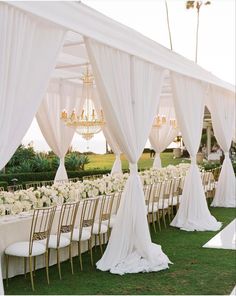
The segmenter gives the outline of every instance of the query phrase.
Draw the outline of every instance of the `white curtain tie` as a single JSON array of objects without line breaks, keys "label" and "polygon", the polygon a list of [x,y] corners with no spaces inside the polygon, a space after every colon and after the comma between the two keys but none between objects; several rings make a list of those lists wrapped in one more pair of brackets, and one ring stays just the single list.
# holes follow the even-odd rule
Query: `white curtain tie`
[{"label": "white curtain tie", "polygon": [[132,174],[136,174],[138,171],[138,167],[137,163],[129,163],[129,168],[131,176]]},{"label": "white curtain tie", "polygon": [[65,157],[63,156],[64,157],[60,157],[60,164],[64,164],[65,162]]},{"label": "white curtain tie", "polygon": [[229,152],[227,151],[228,152],[224,152],[224,154],[225,158],[229,158]]},{"label": "white curtain tie", "polygon": [[196,155],[194,156],[190,156],[191,162],[191,164],[196,164],[197,163],[196,159]]}]

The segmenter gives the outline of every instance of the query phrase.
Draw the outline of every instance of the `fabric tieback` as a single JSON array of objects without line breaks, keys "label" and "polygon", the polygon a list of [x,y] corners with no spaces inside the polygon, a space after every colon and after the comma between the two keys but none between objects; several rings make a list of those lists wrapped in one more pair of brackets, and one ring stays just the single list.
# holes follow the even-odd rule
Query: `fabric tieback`
[{"label": "fabric tieback", "polygon": [[191,164],[196,164],[197,163],[196,156],[197,155],[193,156],[190,156],[191,162]]},{"label": "fabric tieback", "polygon": [[137,163],[129,163],[129,168],[131,176],[133,174],[137,174],[138,170],[138,166]]},{"label": "fabric tieback", "polygon": [[65,157],[60,157],[60,165],[64,165],[65,161]]},{"label": "fabric tieback", "polygon": [[228,152],[224,152],[224,154],[225,158],[229,158],[229,152],[227,151]]}]

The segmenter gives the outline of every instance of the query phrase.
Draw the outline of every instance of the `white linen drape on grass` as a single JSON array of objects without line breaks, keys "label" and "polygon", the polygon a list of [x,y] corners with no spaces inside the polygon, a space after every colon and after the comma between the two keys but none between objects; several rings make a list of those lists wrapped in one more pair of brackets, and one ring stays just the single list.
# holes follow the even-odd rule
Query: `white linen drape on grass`
[{"label": "white linen drape on grass", "polygon": [[60,163],[54,181],[64,180],[68,180],[67,172],[66,172],[64,160],[70,145],[76,129],[66,126],[64,122],[60,118],[60,114],[63,109],[67,110],[69,115],[74,108],[79,115],[82,111],[83,103],[82,94],[82,90],[81,86],[66,81],[64,80],[56,79],[51,81],[48,88],[45,96],[41,104],[36,116],[40,129],[42,133],[48,144],[53,151],[60,159]]},{"label": "white linen drape on grass", "polygon": [[0,97],[0,169],[4,167],[11,157],[19,145],[23,137],[30,125],[44,95],[49,79],[51,73],[55,65],[58,54],[64,39],[64,32],[62,29],[33,17],[6,4],[1,1],[0,6]]},{"label": "white linen drape on grass", "polygon": [[181,204],[175,217],[171,223],[171,225],[189,231],[204,231],[208,230],[213,231],[220,229],[221,225],[210,213],[206,201],[199,169],[196,163],[196,155],[199,148],[202,131],[204,111],[206,94],[207,84],[197,80],[186,77],[176,73],[171,73],[172,83],[172,90],[174,98],[174,102],[175,110],[178,122],[183,138],[183,140],[191,158],[191,164],[185,180]]},{"label": "white linen drape on grass", "polygon": [[109,127],[120,148],[125,154],[129,161],[130,175],[126,183],[117,215],[116,222],[113,228],[107,247],[103,256],[97,264],[97,268],[104,271],[109,269],[111,273],[121,274],[130,273],[156,271],[168,268],[169,261],[166,255],[162,251],[159,245],[152,244],[148,227],[146,215],[146,210],[142,185],[137,169],[137,162],[143,150],[149,134],[159,99],[163,78],[164,71],[158,67],[128,54],[99,43],[90,39],[86,39],[86,45],[95,76],[97,86],[100,94],[101,104]]},{"label": "white linen drape on grass", "polygon": [[153,168],[157,169],[162,167],[161,161],[160,154],[163,151],[171,144],[178,134],[179,130],[177,128],[173,128],[170,124],[170,119],[175,119],[175,114],[172,96],[163,96],[160,100],[160,104],[158,109],[157,110],[157,114],[164,115],[165,115],[167,120],[166,124],[162,125],[161,127],[157,128],[156,127],[152,128],[149,136],[149,140],[156,153],[153,164]]},{"label": "white linen drape on grass", "polygon": [[209,90],[207,105],[211,113],[212,122],[213,126],[214,134],[220,146],[224,152],[225,157],[217,185],[216,192],[214,199],[211,205],[217,207],[236,207],[236,185],[234,172],[233,167],[231,161],[229,157],[229,151],[233,137],[234,130],[235,124],[235,96],[225,90],[219,88],[212,85]]},{"label": "white linen drape on grass", "polygon": [[[115,155],[115,160],[111,171],[111,175],[120,174],[122,173],[122,165],[120,157],[121,151],[117,143],[117,142],[110,131],[109,126],[106,122],[105,124],[102,128],[102,131],[108,143],[112,150]],[[92,99],[97,113],[99,114],[101,110],[102,109],[98,91],[97,90],[95,87],[93,90],[93,95]]]},{"label": "white linen drape on grass", "polygon": [[[65,33],[63,29],[57,27],[47,22],[44,22],[2,2],[0,4],[0,144],[0,170],[4,167],[14,153],[31,123],[41,101],[49,80],[50,75],[55,65],[58,54],[63,42]],[[0,275],[0,293],[4,295],[1,273]]]}]

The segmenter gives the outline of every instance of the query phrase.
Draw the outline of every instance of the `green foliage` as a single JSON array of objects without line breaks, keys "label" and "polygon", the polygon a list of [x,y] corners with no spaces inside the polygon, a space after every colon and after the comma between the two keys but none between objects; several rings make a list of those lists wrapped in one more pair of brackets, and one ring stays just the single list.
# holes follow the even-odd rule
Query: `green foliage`
[{"label": "green foliage", "polygon": [[16,151],[8,163],[7,162],[6,168],[16,166],[16,167],[21,165],[23,161],[28,161],[32,160],[35,156],[35,152],[33,148],[34,147],[25,147],[24,145],[20,145],[17,149]]},{"label": "green foliage", "polygon": [[[49,172],[45,172],[25,173],[3,174],[0,174],[0,182],[7,182],[9,186],[11,184],[11,180],[14,178],[18,179],[18,184],[23,184],[28,182],[39,181],[45,181],[54,180],[56,172],[57,171],[53,171]],[[110,173],[110,169],[106,169],[104,170],[96,170],[72,171],[68,171],[67,170],[68,178],[75,178],[77,177],[82,179],[83,176],[89,176],[101,174],[104,175]]]},{"label": "green foliage", "polygon": [[45,155],[41,154],[37,154],[34,158],[32,162],[32,168],[34,172],[44,172],[51,171],[52,169],[50,161]]},{"label": "green foliage", "polygon": [[76,152],[72,152],[68,154],[65,159],[65,165],[67,170],[75,171],[78,170],[84,170],[85,165],[89,163],[89,159],[88,156],[82,155],[78,155],[78,153]]},{"label": "green foliage", "polygon": [[0,187],[3,187],[6,191],[7,189],[8,183],[4,181],[0,181]]}]

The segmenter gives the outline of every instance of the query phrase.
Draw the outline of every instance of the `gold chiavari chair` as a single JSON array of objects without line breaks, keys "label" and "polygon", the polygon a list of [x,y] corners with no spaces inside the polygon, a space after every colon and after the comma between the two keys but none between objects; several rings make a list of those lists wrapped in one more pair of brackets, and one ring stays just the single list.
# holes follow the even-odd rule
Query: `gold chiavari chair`
[{"label": "gold chiavari chair", "polygon": [[110,220],[110,228],[114,228],[113,227],[115,223],[116,217],[120,204],[122,193],[122,191],[121,190],[116,193],[115,192],[114,198],[112,212]]},{"label": "gold chiavari chair", "polygon": [[95,221],[93,226],[92,233],[95,237],[95,244],[96,246],[96,241],[97,237],[98,237],[101,254],[103,254],[103,250],[102,246],[103,242],[105,239],[105,234],[107,234],[109,238],[110,224],[111,213],[114,199],[114,194],[112,194],[108,195],[100,196],[98,204],[98,219],[95,218]]},{"label": "gold chiavari chair", "polygon": [[72,241],[77,242],[78,246],[78,254],[80,261],[80,266],[81,270],[83,269],[82,258],[82,254],[81,243],[85,241],[88,241],[88,248],[90,252],[91,265],[93,265],[92,241],[92,234],[93,228],[96,212],[98,202],[98,198],[97,197],[95,198],[89,198],[82,200],[78,202],[79,206],[78,207],[78,223],[76,218],[76,220],[75,227],[73,231]]},{"label": "gold chiavari chair", "polygon": [[42,183],[40,182],[29,182],[31,183],[26,183],[25,186],[26,189],[32,188],[33,186],[34,189],[38,189],[37,188],[42,186]]},{"label": "gold chiavari chair", "polygon": [[68,179],[70,183],[71,182],[75,182],[75,183],[81,180],[80,179],[79,177],[74,177],[76,178],[70,178]]},{"label": "gold chiavari chair", "polygon": [[156,221],[158,224],[159,230],[161,230],[160,218],[162,213],[162,211],[160,211],[159,204],[159,202],[161,195],[162,182],[155,182],[157,183],[153,183],[151,188],[149,205],[148,210],[149,216],[151,216],[151,221],[154,227],[154,231],[156,232]]},{"label": "gold chiavari chair", "polygon": [[71,245],[73,233],[74,225],[77,213],[78,207],[78,203],[74,202],[72,203],[64,203],[61,208],[58,225],[57,232],[56,234],[51,234],[49,238],[48,246],[49,252],[49,260],[50,258],[50,250],[52,249],[56,250],[57,254],[57,261],[59,276],[61,280],[60,252],[61,249],[67,247],[69,248],[69,256],[71,267],[72,275],[73,273],[73,263]]},{"label": "gold chiavari chair", "polygon": [[54,180],[51,180],[47,181],[41,181],[41,186],[52,186],[54,184]]},{"label": "gold chiavari chair", "polygon": [[206,198],[213,199],[215,195],[216,183],[213,172],[211,171],[209,171],[209,180],[206,193]]},{"label": "gold chiavari chair", "polygon": [[21,185],[10,185],[12,186],[7,186],[7,190],[10,192],[14,192],[18,190],[23,190],[23,186]]},{"label": "gold chiavari chair", "polygon": [[171,213],[173,217],[174,215],[174,208],[176,208],[176,213],[178,209],[181,201],[181,194],[180,196],[181,191],[180,186],[181,182],[181,178],[177,177],[173,179],[172,188],[172,204]]},{"label": "gold chiavari chair", "polygon": [[163,186],[161,194],[161,198],[159,200],[159,209],[163,210],[162,211],[162,216],[165,228],[166,228],[166,219],[165,217],[167,213],[169,221],[170,223],[171,219],[171,199],[172,191],[171,193],[172,187],[172,179],[168,179],[164,181],[163,180],[162,186]]},{"label": "gold chiavari chair", "polygon": [[[48,256],[48,242],[55,213],[56,208],[54,205],[53,207],[41,208],[34,210],[32,220],[29,241],[16,242],[8,246],[5,250],[6,269],[6,273],[7,285],[8,283],[8,275],[9,257],[11,256],[24,258],[24,272],[26,277],[26,271],[27,259],[29,259],[29,267],[32,289],[34,291],[33,266],[35,271],[36,260],[36,256],[45,254],[45,262],[47,279],[48,285],[49,283]],[[34,258],[34,264],[32,263]]]},{"label": "gold chiavari chair", "polygon": [[146,211],[147,215],[148,225],[152,222],[150,221],[149,220],[149,213],[151,213],[151,204],[150,200],[151,194],[152,185],[150,184],[145,184],[144,186],[143,184],[144,200],[145,198]]}]

